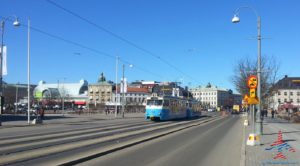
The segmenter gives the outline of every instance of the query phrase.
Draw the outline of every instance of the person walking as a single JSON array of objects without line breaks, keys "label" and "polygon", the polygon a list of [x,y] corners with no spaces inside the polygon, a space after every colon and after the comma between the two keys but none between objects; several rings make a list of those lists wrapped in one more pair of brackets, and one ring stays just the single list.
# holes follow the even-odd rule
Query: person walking
[{"label": "person walking", "polygon": [[41,121],[42,120],[44,120],[44,107],[41,107],[40,112]]},{"label": "person walking", "polygon": [[275,111],[272,109],[271,113],[272,117],[273,119],[274,117]]}]

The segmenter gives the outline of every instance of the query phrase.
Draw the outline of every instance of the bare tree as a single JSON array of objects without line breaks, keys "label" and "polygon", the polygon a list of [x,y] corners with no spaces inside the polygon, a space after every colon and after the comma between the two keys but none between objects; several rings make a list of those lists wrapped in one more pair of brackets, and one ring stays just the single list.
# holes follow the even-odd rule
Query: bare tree
[{"label": "bare tree", "polygon": [[[247,85],[247,81],[249,76],[252,75],[256,75],[257,73],[257,60],[253,60],[248,58],[243,58],[239,60],[234,68],[234,74],[231,79],[232,80],[237,91],[242,95],[249,94],[249,89]],[[266,56],[262,56],[261,63],[261,91],[262,101],[267,97],[269,90],[275,83],[278,79],[279,64],[275,57],[271,56],[272,57]]]}]

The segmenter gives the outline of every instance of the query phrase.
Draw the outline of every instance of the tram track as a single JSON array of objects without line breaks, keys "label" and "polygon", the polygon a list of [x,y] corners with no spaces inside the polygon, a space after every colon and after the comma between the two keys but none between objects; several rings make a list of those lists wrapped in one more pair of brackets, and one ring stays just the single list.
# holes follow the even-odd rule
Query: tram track
[{"label": "tram track", "polygon": [[[129,125],[127,124],[111,127],[107,127],[104,129],[90,129],[90,131],[75,131],[67,133],[60,133],[53,134],[46,136],[36,136],[26,137],[25,140],[15,138],[14,140],[6,140],[6,143],[8,146],[1,147],[0,152],[0,165],[4,164],[8,164],[19,163],[25,161],[36,159],[47,156],[68,151],[76,151],[76,149],[80,149],[84,148],[88,149],[92,146],[97,147],[96,151],[100,149],[106,149],[103,147],[109,147],[117,145],[121,142],[127,142],[133,140],[137,140],[141,137],[144,137],[145,135],[150,136],[154,133],[160,133],[180,127],[189,126],[199,123],[203,123],[208,120],[218,119],[218,117],[208,118],[209,117],[188,121],[174,121],[159,123],[138,123]],[[14,142],[16,143],[12,145],[8,144]],[[63,136],[66,138],[57,138]],[[29,142],[32,141],[33,143]]]},{"label": "tram track", "polygon": [[[97,132],[108,131],[117,129],[121,129],[129,127],[133,127],[139,125],[145,125],[150,124],[151,126],[151,123],[147,123],[139,122],[137,123],[123,124],[104,126],[93,127],[85,128],[75,129],[75,132],[74,129],[66,131],[52,132],[48,133],[36,134],[32,135],[28,135],[22,136],[20,139],[20,136],[14,137],[9,137],[4,139],[0,139],[0,148],[2,148],[9,145],[10,146],[15,144],[26,143],[34,141],[48,140],[53,139],[58,139],[62,137],[60,136],[68,137],[75,136],[81,134],[89,134]],[[1,151],[0,153],[1,155]]]},{"label": "tram track", "polygon": [[94,139],[122,133],[127,132],[134,130],[142,130],[149,127],[160,125],[166,125],[170,123],[154,124],[156,123],[134,123],[136,124],[127,125],[125,124],[112,127],[102,127],[91,129],[88,131],[72,131],[65,133],[59,133],[47,135],[37,136],[33,136],[25,138],[21,138],[10,139],[5,141],[1,141],[0,150],[0,156],[24,151],[28,150],[37,149],[45,147],[61,145],[68,143],[77,142],[77,141]]},{"label": "tram track", "polygon": [[[0,137],[0,148],[3,143],[3,141],[8,140],[17,139],[15,140],[22,138],[32,137],[43,136],[46,134],[53,135],[51,134],[56,134],[65,133],[74,132],[74,130],[78,131],[85,130],[96,129],[108,127],[112,127],[116,126],[116,127],[121,125],[125,125],[124,122],[119,122],[117,123],[107,123],[103,125],[104,124],[93,124],[97,126],[95,126],[89,127],[91,126],[85,127],[80,127],[68,129],[56,131],[52,131],[48,132],[49,131],[44,132],[29,134],[15,134],[14,136]],[[142,123],[150,123],[152,122],[139,121],[138,122],[134,122],[126,123],[126,125],[138,125]],[[72,125],[76,124],[77,125],[86,125],[85,123],[73,122]],[[71,124],[70,123],[66,123],[63,125],[67,126]],[[46,126],[48,125],[43,125]],[[55,125],[57,125],[56,123]]]}]

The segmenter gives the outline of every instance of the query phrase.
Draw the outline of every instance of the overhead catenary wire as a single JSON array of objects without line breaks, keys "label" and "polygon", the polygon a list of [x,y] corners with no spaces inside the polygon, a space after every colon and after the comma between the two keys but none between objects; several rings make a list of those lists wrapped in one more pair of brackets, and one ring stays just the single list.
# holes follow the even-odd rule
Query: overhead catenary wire
[{"label": "overhead catenary wire", "polygon": [[185,73],[177,67],[168,61],[148,50],[123,37],[101,26],[86,18],[85,18],[78,14],[58,4],[51,0],[45,0],[45,1],[54,6],[75,17],[93,26],[102,31],[103,31],[116,38],[141,51],[159,60],[187,77],[188,77],[197,82],[199,82],[199,81],[188,74]]},{"label": "overhead catenary wire", "polygon": [[[69,44],[74,45],[81,48],[88,50],[97,54],[100,55],[113,59],[117,58],[116,57],[108,53],[101,51],[98,50],[87,46],[77,42],[63,38],[63,37],[56,35],[50,33],[42,30],[38,28],[31,26],[30,26],[32,31],[35,31],[44,35],[55,39],[58,40],[62,41]],[[141,71],[161,78],[162,77],[161,75],[150,71],[139,66],[128,61],[123,58],[118,59],[123,63],[128,65],[132,64],[136,67],[135,68]],[[27,24],[25,23],[21,23],[20,26],[26,28],[27,28]],[[8,19],[7,21],[13,21]],[[0,17],[3,18],[1,15]]]},{"label": "overhead catenary wire", "polygon": [[[49,33],[33,27],[31,29],[48,36],[65,42],[88,50],[101,55],[108,57],[108,58],[115,59],[115,56],[112,55],[98,50],[84,45],[67,39],[65,39],[59,36],[55,35]],[[148,73],[152,75],[161,77],[161,75],[157,74],[145,69],[138,66],[139,65],[134,64],[135,68],[136,68],[144,72]],[[123,58],[119,58],[119,60],[123,63],[128,65],[132,64],[132,63],[128,61]]]}]

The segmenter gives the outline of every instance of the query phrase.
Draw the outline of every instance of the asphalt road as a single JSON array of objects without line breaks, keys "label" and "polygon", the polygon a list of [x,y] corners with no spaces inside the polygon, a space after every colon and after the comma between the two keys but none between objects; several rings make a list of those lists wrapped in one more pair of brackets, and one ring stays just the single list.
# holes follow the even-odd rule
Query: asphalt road
[{"label": "asphalt road", "polygon": [[151,141],[107,155],[79,164],[82,165],[95,165],[116,166],[120,165],[124,166],[131,165],[129,166],[152,165],[164,165],[181,166],[186,165],[190,166],[194,165],[213,166],[239,166],[240,164],[242,140],[243,128],[240,116],[229,116],[229,117],[185,130]]},{"label": "asphalt road", "polygon": [[97,119],[93,120],[87,119],[86,120],[82,119],[80,121],[74,120],[67,121],[63,123],[45,125],[22,127],[6,127],[1,129],[0,133],[0,164],[15,165],[58,165],[63,163],[67,163],[81,159],[87,156],[100,153],[104,151],[125,145],[129,142],[141,140],[152,137],[158,139],[152,135],[158,135],[162,133],[167,133],[175,129],[180,132],[179,128],[181,129],[187,130],[188,126],[194,126],[208,123],[208,122],[222,118],[223,117],[217,116],[212,117],[204,117],[187,120],[170,121],[162,122],[154,122],[148,121],[143,118],[124,119],[108,120],[100,121]]}]

